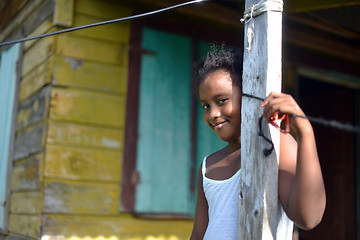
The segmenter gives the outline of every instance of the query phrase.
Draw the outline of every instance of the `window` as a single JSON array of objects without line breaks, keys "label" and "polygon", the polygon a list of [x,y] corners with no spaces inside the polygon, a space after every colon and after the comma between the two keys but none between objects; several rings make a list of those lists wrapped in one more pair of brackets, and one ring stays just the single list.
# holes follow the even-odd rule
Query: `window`
[{"label": "window", "polygon": [[18,44],[11,47],[1,54],[0,75],[0,146],[0,215],[0,230],[4,230],[6,226],[6,219],[8,207],[8,188],[9,170],[11,166],[11,157],[10,153],[13,136],[13,131],[14,113],[15,91],[17,79],[16,74],[16,67],[19,54],[20,45]]}]

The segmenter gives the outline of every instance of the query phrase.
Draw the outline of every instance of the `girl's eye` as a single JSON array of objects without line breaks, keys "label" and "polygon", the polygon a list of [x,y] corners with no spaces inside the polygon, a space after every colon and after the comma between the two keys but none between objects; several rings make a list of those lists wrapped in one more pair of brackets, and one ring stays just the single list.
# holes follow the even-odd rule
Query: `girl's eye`
[{"label": "girl's eye", "polygon": [[202,105],[203,110],[208,110],[210,106],[207,104],[203,104],[205,105]]},{"label": "girl's eye", "polygon": [[227,100],[225,97],[224,99],[220,99],[218,102],[219,106],[220,105],[224,104]]}]

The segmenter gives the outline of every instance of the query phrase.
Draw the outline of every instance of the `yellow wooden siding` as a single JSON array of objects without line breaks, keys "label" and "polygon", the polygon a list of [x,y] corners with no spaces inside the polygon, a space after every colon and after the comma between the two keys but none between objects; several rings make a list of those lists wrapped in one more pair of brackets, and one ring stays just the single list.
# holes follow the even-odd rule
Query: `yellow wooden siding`
[{"label": "yellow wooden siding", "polygon": [[[34,31],[30,33],[27,37],[31,37],[43,34],[54,30],[53,21],[52,23],[52,18],[48,18],[44,20]],[[39,39],[35,40],[33,40],[24,42],[24,50],[26,51],[35,43],[39,41]]]},{"label": "yellow wooden siding", "polygon": [[57,88],[53,87],[51,91],[50,119],[56,121],[68,121],[86,124],[92,124],[116,127],[123,127],[125,119],[125,97],[121,95],[116,95],[80,89],[62,88]]},{"label": "yellow wooden siding", "polygon": [[57,47],[57,53],[70,57],[78,59],[86,60],[97,61],[105,63],[115,64],[119,66],[127,66],[128,57],[127,53],[128,49],[127,45],[108,42],[105,42],[92,39],[76,37],[73,35],[68,35],[66,34],[58,36]]},{"label": "yellow wooden siding", "polygon": [[[129,29],[130,25],[126,22],[118,22],[120,23],[115,23],[84,29],[80,31],[76,31],[71,33],[71,35],[75,35],[88,38],[97,39],[116,42],[119,43],[127,43],[129,38]],[[74,22],[74,26],[81,26],[85,25],[104,21],[109,19],[103,17],[84,15],[75,15]]]},{"label": "yellow wooden siding", "polygon": [[37,92],[43,87],[51,82],[51,73],[50,68],[51,70],[53,62],[53,58],[51,57],[43,63],[36,67],[27,75],[23,78],[20,84],[19,99],[20,104],[21,104],[28,98]]},{"label": "yellow wooden siding", "polygon": [[54,38],[50,37],[46,38],[41,39],[34,44],[31,48],[26,51],[23,57],[22,71],[22,75],[23,77],[30,73],[33,69],[44,62],[52,55],[54,48]]},{"label": "yellow wooden siding", "polygon": [[85,182],[58,180],[59,179],[51,180],[47,179],[44,183],[44,207],[43,209],[44,213],[66,213],[74,215],[89,214],[95,214],[112,215],[117,213],[119,193],[119,185],[117,182],[109,184],[109,183]]},{"label": "yellow wooden siding", "polygon": [[72,87],[76,87],[102,91],[115,92],[113,93],[125,94],[127,85],[127,68],[124,66],[120,66],[90,61],[68,57],[65,58],[59,55],[55,57],[53,73],[53,83],[57,85]]},{"label": "yellow wooden siding", "polygon": [[162,220],[138,219],[128,214],[123,214],[119,216],[75,216],[53,215],[47,215],[43,217],[44,235],[59,237],[63,237],[64,240],[86,239],[91,240],[99,239],[124,240],[187,240],[190,236],[192,226],[192,222],[188,220]]},{"label": "yellow wooden siding", "polygon": [[46,161],[44,173],[44,177],[67,179],[98,181],[111,181],[119,184],[121,179],[122,167],[121,161],[122,157],[122,152],[118,151],[113,151],[98,149],[90,149],[75,147],[69,147],[52,145],[48,144],[46,148]]},{"label": "yellow wooden siding", "polygon": [[40,220],[41,220],[40,216],[34,215],[28,215],[10,214],[9,219],[9,224],[8,229],[12,234],[16,234],[33,238],[35,239],[39,239],[40,231],[40,224],[41,224]]},{"label": "yellow wooden siding", "polygon": [[[18,137],[17,153],[12,175],[12,188],[9,223],[9,231],[13,234],[39,239],[41,228],[43,238],[47,236],[62,239],[165,240],[188,239],[192,228],[192,220],[156,220],[136,218],[132,215],[119,212],[123,156],[125,117],[129,46],[130,22],[123,22],[59,35],[25,43],[19,99],[21,105],[17,121]],[[131,11],[115,1],[89,0],[75,0],[75,8],[72,21],[73,26],[81,25],[130,15]],[[29,35],[35,35],[55,30],[53,19],[46,19]],[[34,133],[38,133],[37,143],[31,144]],[[62,16],[56,16],[57,19],[67,19]],[[49,98],[45,97],[48,92]]]},{"label": "yellow wooden siding", "polygon": [[74,0],[56,0],[55,3],[56,4],[55,7],[54,19],[53,21],[55,25],[57,25],[65,27],[70,27],[72,26],[73,18],[74,4]]},{"label": "yellow wooden siding", "polygon": [[119,4],[114,4],[114,1],[110,1],[90,0],[76,0],[75,5],[75,11],[76,15],[80,14],[94,16],[99,17],[105,19],[113,19],[122,17],[126,16],[129,16],[131,13],[130,9],[126,8],[125,8]]},{"label": "yellow wooden siding", "polygon": [[123,151],[123,136],[124,132],[123,129],[118,129],[102,127],[90,126],[83,125],[70,123],[58,122],[50,121],[48,131],[48,137],[47,142],[51,144],[71,145],[92,148],[109,149],[119,151]]},{"label": "yellow wooden siding", "polygon": [[40,206],[42,194],[41,196],[40,191],[31,191],[29,192],[16,192],[12,193],[11,198],[10,212],[13,213],[17,214],[38,215],[40,214],[40,210],[41,206]]},{"label": "yellow wooden siding", "polygon": [[24,159],[18,161],[14,164],[12,173],[11,186],[12,192],[20,191],[25,190],[40,190],[39,180],[40,182],[40,174],[43,170],[42,168],[43,158],[44,154],[37,154]]}]

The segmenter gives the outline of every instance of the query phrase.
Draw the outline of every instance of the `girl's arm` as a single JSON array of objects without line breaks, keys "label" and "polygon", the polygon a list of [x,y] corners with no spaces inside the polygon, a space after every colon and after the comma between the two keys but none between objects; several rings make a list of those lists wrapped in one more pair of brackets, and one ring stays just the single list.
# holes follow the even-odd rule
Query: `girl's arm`
[{"label": "girl's arm", "polygon": [[201,172],[202,167],[200,166],[197,179],[197,199],[196,203],[195,216],[193,230],[191,235],[190,240],[202,240],[206,230],[208,223],[208,206],[203,189],[203,185],[202,170]]},{"label": "girl's arm", "polygon": [[[304,229],[311,229],[319,224],[324,213],[326,202],[325,189],[321,170],[317,152],[314,134],[311,124],[308,120],[296,117],[291,117],[290,122],[291,127],[297,135],[297,143],[290,134],[280,134],[280,152],[279,175],[279,198],[282,205],[288,216],[300,227]],[[292,96],[281,93],[271,93],[262,104],[264,108],[264,118],[268,119],[277,112],[281,114],[290,114],[294,113],[298,115],[305,115]]]}]

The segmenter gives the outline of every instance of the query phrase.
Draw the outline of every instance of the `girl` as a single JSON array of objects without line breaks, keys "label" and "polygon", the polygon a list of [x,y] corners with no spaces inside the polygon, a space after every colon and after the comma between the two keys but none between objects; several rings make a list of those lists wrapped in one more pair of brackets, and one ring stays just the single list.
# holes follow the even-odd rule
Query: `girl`
[{"label": "girl", "polygon": [[[190,240],[210,239],[219,240],[237,240],[238,208],[238,195],[240,179],[241,158],[240,154],[241,96],[241,85],[242,67],[240,51],[230,50],[224,50],[217,52],[213,50],[195,70],[195,79],[197,89],[204,112],[204,121],[216,134],[220,139],[229,143],[226,147],[206,157],[199,170],[197,188],[197,197],[194,226]],[[297,143],[290,134],[280,134],[280,153],[278,185],[279,200],[288,218],[282,220],[283,226],[277,229],[286,233],[287,239],[291,239],[292,224],[289,218],[302,229],[312,229],[321,221],[325,208],[326,201],[324,185],[316,148],[313,130],[309,120],[300,118],[290,118],[290,125],[297,136]],[[263,118],[268,119],[276,113],[304,115],[302,110],[291,96],[281,93],[271,93],[261,104],[264,110]]]}]

